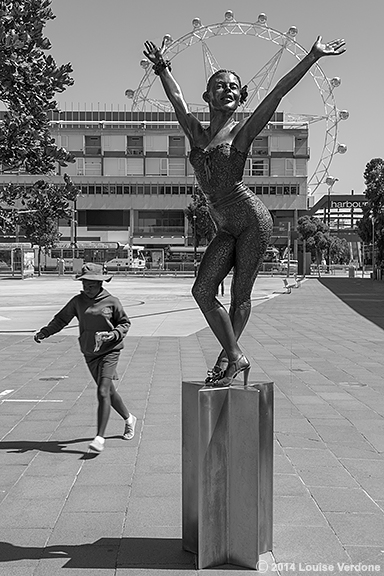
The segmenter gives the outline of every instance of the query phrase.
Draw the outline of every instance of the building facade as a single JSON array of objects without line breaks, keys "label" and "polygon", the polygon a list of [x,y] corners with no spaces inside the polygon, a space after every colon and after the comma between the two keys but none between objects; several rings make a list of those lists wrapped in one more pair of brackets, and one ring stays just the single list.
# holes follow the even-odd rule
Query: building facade
[{"label": "building facade", "polygon": [[[57,166],[56,174],[50,176],[51,180],[61,184],[64,171],[70,175],[75,185],[79,187],[80,193],[75,205],[73,222],[60,222],[63,243],[78,243],[95,242],[143,245],[146,249],[170,246],[186,246],[192,244],[192,234],[184,210],[191,201],[195,183],[193,171],[188,159],[189,143],[180,128],[173,113],[165,112],[67,111],[51,114],[52,134],[58,146],[62,146],[75,155],[76,161],[64,168]],[[283,245],[287,243],[287,222],[294,231],[298,219],[307,209],[307,166],[309,158],[308,129],[306,125],[285,125],[283,113],[276,113],[271,122],[254,141],[246,163],[244,181],[255,194],[259,196],[273,215],[275,227],[272,243]],[[40,177],[20,172],[16,174],[5,173],[0,175],[1,184],[12,182],[27,186]],[[195,113],[202,123],[209,123],[208,111]],[[236,113],[237,120],[242,119],[247,113]]]}]

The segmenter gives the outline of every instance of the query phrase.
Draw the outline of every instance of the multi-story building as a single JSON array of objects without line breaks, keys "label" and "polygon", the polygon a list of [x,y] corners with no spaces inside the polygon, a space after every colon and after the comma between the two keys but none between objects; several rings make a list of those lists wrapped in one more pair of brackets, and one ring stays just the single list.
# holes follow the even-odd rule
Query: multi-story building
[{"label": "multi-story building", "polygon": [[[60,222],[62,242],[95,242],[129,244],[140,244],[148,248],[191,245],[191,232],[184,210],[191,201],[195,183],[192,167],[188,161],[189,145],[177,122],[174,114],[168,112],[66,111],[52,114],[52,133],[58,145],[73,153],[77,161],[64,168],[57,166],[57,173],[51,178],[61,184],[63,172],[68,173],[81,192],[75,207],[74,226],[67,222]],[[279,244],[287,243],[286,231],[288,222],[295,228],[298,217],[305,213],[307,197],[308,129],[305,125],[284,124],[284,113],[276,113],[273,119],[254,141],[246,163],[244,181],[255,194],[259,196],[273,215],[276,233],[271,242]],[[0,174],[0,184],[12,181],[27,186],[37,178],[22,172],[16,174]],[[202,123],[208,123],[208,112],[197,112],[197,116]],[[243,112],[236,115],[238,120],[248,113]]]}]

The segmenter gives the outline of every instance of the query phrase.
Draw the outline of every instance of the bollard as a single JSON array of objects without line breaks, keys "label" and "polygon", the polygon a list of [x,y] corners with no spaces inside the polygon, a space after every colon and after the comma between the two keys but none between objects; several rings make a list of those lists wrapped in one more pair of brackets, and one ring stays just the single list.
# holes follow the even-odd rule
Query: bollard
[{"label": "bollard", "polygon": [[255,570],[260,554],[272,549],[272,521],[273,459],[273,383],[251,383],[248,387],[238,386],[219,388],[205,387],[203,382],[182,382],[182,472],[183,548],[197,555],[199,569],[230,563]]}]

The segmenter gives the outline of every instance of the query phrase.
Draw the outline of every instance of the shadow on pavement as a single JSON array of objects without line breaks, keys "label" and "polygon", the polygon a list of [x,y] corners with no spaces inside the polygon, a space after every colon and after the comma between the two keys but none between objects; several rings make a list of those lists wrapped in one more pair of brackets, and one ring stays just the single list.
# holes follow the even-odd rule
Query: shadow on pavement
[{"label": "shadow on pavement", "polygon": [[85,451],[84,450],[66,449],[68,444],[74,444],[84,442],[90,442],[94,438],[80,438],[66,441],[46,441],[48,442],[19,440],[13,441],[4,441],[0,442],[0,450],[6,450],[12,453],[24,453],[33,450],[54,453],[65,453],[80,454],[84,455]]},{"label": "shadow on pavement", "polygon": [[93,543],[78,545],[61,545],[42,547],[27,547],[17,546],[7,542],[0,542],[0,557],[2,562],[10,562],[31,559],[54,559],[61,558],[67,561],[62,568],[95,569],[140,568],[182,569],[189,570],[195,568],[194,554],[182,550],[182,539],[170,538],[101,538]]},{"label": "shadow on pavement", "polygon": [[384,330],[384,282],[361,278],[349,279],[351,278],[325,278],[323,277],[318,280],[322,284],[356,312],[375,324]]}]

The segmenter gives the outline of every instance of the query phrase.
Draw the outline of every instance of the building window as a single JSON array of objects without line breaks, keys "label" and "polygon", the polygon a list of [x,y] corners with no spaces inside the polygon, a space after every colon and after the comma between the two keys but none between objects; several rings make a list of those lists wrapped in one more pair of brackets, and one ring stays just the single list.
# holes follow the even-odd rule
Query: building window
[{"label": "building window", "polygon": [[145,158],[145,169],[146,175],[155,175],[168,176],[168,158]]},{"label": "building window", "polygon": [[104,176],[126,176],[126,158],[122,158],[104,157]]},{"label": "building window", "polygon": [[294,160],[290,158],[286,158],[285,161],[285,168],[284,175],[287,176],[294,176]]},{"label": "building window", "polygon": [[143,171],[144,167],[142,158],[134,157],[128,157],[127,160],[127,175],[143,175]]},{"label": "building window", "polygon": [[184,158],[169,158],[169,176],[185,176],[185,163]]},{"label": "building window", "polygon": [[84,158],[77,158],[76,161],[76,175],[79,176],[83,176],[85,175]]},{"label": "building window", "polygon": [[308,155],[308,151],[307,146],[308,142],[306,137],[295,137],[295,155]]},{"label": "building window", "polygon": [[143,136],[127,136],[127,154],[130,155],[143,155],[144,150],[143,143]]},{"label": "building window", "polygon": [[271,152],[294,152],[294,136],[290,134],[277,134],[271,136]]},{"label": "building window", "polygon": [[113,210],[103,209],[101,210],[87,210],[83,211],[82,220],[82,225],[87,227],[89,229],[96,229],[100,230],[107,229],[112,229],[116,230],[129,228],[130,222],[130,210]]},{"label": "building window", "polygon": [[268,155],[268,137],[266,136],[264,137],[258,137],[254,139],[252,146],[252,155],[260,155],[264,156]]},{"label": "building window", "polygon": [[101,158],[86,158],[88,157],[84,158],[84,175],[87,176],[101,176],[102,161]]},{"label": "building window", "polygon": [[304,158],[299,158],[295,160],[296,168],[296,176],[306,176],[307,174],[307,160]]},{"label": "building window", "polygon": [[184,234],[184,212],[180,210],[140,210],[138,213],[138,227],[134,229],[136,234],[159,235],[167,235]]},{"label": "building window", "polygon": [[251,158],[247,158],[244,170],[244,176],[248,177],[255,176],[269,176],[269,160],[267,159]]},{"label": "building window", "polygon": [[185,156],[185,136],[169,136],[169,155],[172,156]]},{"label": "building window", "polygon": [[147,134],[145,137],[145,149],[146,153],[149,152],[168,152],[168,136],[165,134]]},{"label": "building window", "polygon": [[91,136],[87,135],[83,138],[85,138],[85,145],[84,150],[86,155],[90,155],[93,156],[97,155],[101,155],[101,136]]},{"label": "building window", "polygon": [[252,159],[252,167],[251,176],[268,176],[269,168],[269,161],[266,159]]},{"label": "building window", "polygon": [[271,176],[284,176],[285,174],[285,158],[272,158],[271,161]]}]

